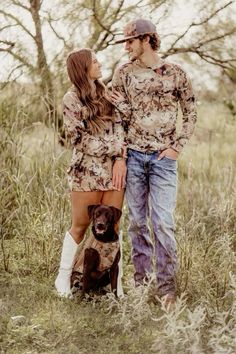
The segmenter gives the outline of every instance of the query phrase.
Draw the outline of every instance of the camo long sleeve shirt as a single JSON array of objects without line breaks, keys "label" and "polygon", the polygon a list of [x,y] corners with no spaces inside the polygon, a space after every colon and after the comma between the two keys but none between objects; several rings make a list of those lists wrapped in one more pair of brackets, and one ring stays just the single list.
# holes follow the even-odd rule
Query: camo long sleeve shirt
[{"label": "camo long sleeve shirt", "polygon": [[[143,152],[161,151],[170,147],[179,152],[190,138],[193,132],[197,117],[195,104],[195,100],[191,84],[185,72],[178,65],[165,62],[161,60],[159,66],[152,68],[147,67],[137,60],[134,62],[129,62],[119,67],[115,72],[113,79],[113,88],[120,92],[124,96],[125,100],[117,104],[117,107],[122,114],[122,118],[125,124],[127,133],[126,140],[128,148]],[[181,131],[177,135],[176,126],[179,103],[181,108],[183,116],[182,127]]]},{"label": "camo long sleeve shirt", "polygon": [[78,97],[75,88],[73,87],[64,95],[62,104],[65,129],[67,134],[67,137],[70,141],[73,148],[72,160],[68,172],[68,178],[70,190],[77,191],[97,191],[112,190],[112,169],[114,160],[113,157],[120,154],[124,140],[124,134],[119,115],[117,115],[114,123],[111,121],[107,121],[107,127],[103,132],[96,136],[89,133],[86,127],[87,108],[83,106]]}]

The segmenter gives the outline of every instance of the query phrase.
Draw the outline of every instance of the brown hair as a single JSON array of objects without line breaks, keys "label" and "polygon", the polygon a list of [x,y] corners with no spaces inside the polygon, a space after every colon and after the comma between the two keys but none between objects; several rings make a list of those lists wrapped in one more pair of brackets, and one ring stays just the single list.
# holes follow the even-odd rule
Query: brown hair
[{"label": "brown hair", "polygon": [[88,73],[92,64],[92,50],[85,48],[84,49],[76,50],[70,53],[67,58],[67,69],[70,80],[74,85],[76,89],[78,97],[82,104],[85,105],[88,110],[88,116],[86,116],[87,129],[93,134],[100,133],[102,129],[106,128],[106,121],[109,120],[114,121],[113,107],[111,103],[104,97],[105,91],[105,85],[98,80],[94,80],[96,91],[94,96],[93,89],[91,85],[91,81],[89,79]]},{"label": "brown hair", "polygon": [[152,33],[154,34],[145,34],[138,37],[142,42],[148,35],[149,37],[149,41],[151,48],[155,51],[157,51],[160,47],[160,42],[161,44],[160,38],[157,33]]}]

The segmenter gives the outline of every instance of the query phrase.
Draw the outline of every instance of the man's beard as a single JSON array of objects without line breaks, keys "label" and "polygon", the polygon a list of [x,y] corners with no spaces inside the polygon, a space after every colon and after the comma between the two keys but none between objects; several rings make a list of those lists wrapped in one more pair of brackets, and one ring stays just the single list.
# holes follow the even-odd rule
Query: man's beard
[{"label": "man's beard", "polygon": [[[130,59],[132,62],[138,59],[140,59],[140,58],[144,53],[144,49],[142,43],[140,43],[140,45],[138,49],[137,48],[137,53],[132,57]],[[131,55],[133,54],[132,52]]]}]

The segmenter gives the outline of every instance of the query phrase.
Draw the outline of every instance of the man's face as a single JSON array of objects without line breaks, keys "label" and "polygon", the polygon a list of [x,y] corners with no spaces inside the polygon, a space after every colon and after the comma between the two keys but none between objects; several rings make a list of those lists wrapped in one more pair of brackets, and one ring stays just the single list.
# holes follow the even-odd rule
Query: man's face
[{"label": "man's face", "polygon": [[136,38],[128,40],[125,43],[125,50],[128,52],[130,60],[133,61],[140,58],[141,56],[144,52],[144,47],[143,43],[140,39]]}]

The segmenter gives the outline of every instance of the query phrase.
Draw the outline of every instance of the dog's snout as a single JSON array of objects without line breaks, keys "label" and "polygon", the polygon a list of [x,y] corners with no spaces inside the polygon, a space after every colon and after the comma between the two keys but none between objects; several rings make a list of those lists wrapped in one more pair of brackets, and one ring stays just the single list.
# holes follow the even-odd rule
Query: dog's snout
[{"label": "dog's snout", "polygon": [[103,223],[97,223],[97,225],[96,225],[98,229],[102,230],[105,229],[105,224]]}]

